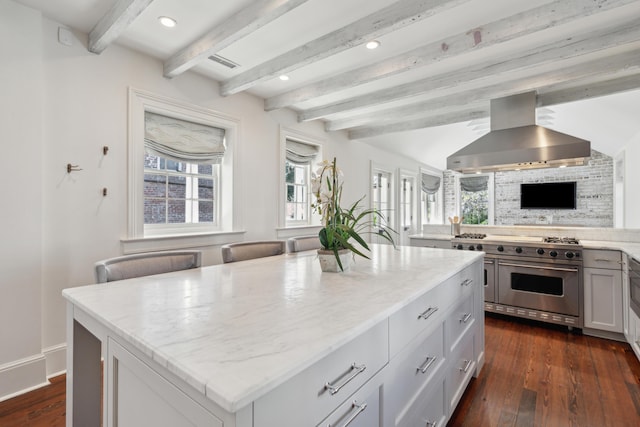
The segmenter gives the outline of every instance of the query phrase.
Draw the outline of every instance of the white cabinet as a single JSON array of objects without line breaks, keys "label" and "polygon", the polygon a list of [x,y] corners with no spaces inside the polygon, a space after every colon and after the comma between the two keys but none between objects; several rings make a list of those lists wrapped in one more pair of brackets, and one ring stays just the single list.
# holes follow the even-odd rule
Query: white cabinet
[{"label": "white cabinet", "polygon": [[622,255],[619,251],[603,250],[584,250],[584,325],[586,334],[590,329],[623,334],[623,304]]},{"label": "white cabinet", "polygon": [[483,361],[484,328],[482,303],[483,295],[483,264],[475,263],[434,289],[417,298],[414,302],[390,317],[390,342],[391,356],[384,386],[383,419],[385,427],[416,426],[444,426],[455,408],[473,375],[477,375]]}]

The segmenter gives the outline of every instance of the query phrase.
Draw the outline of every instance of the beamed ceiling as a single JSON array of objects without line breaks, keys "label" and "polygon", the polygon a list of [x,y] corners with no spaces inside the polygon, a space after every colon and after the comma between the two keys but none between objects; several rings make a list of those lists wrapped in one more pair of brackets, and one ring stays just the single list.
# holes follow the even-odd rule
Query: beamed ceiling
[{"label": "beamed ceiling", "polygon": [[[245,91],[263,98],[265,111],[287,108],[296,111],[299,121],[322,120],[327,131],[345,131],[349,137],[402,152],[406,140],[406,155],[417,156],[437,142],[444,157],[469,141],[458,141],[454,134],[471,140],[486,130],[490,99],[533,90],[537,91],[539,112],[553,116],[549,127],[584,132],[596,125],[590,120],[577,119],[601,110],[599,130],[609,147],[594,147],[613,155],[628,134],[640,130],[635,123],[622,122],[638,107],[640,78],[640,0],[276,0],[23,0],[19,2],[42,10],[45,15],[72,28],[89,34],[88,50],[100,55],[115,42],[163,60],[165,78],[175,78],[187,71],[195,71],[218,81],[222,97]],[[170,30],[158,25],[158,16],[170,16],[179,23]],[[209,59],[214,54],[236,65],[234,69]],[[377,50],[367,50],[364,43],[376,39],[382,44]],[[278,79],[283,73],[290,77],[288,81]],[[624,135],[615,134],[624,127]]]}]

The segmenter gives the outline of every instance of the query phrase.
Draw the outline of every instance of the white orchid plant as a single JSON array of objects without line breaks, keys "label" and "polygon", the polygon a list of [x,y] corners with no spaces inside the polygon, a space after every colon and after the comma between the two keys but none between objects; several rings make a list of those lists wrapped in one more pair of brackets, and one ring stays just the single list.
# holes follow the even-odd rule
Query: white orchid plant
[{"label": "white orchid plant", "polygon": [[[319,233],[319,238],[324,250],[333,251],[341,271],[343,267],[338,252],[343,249],[347,249],[358,255],[368,259],[369,257],[350,242],[351,237],[366,250],[370,250],[368,245],[361,235],[366,234],[377,234],[395,246],[392,233],[396,233],[392,228],[388,227],[386,219],[382,212],[374,208],[366,209],[359,208],[364,196],[354,203],[347,209],[343,209],[340,204],[342,194],[343,174],[336,164],[336,158],[331,162],[325,160],[321,162],[318,169],[312,176],[312,191],[316,201],[312,205],[313,210],[320,214],[323,227]],[[376,232],[371,231],[375,227]]]}]

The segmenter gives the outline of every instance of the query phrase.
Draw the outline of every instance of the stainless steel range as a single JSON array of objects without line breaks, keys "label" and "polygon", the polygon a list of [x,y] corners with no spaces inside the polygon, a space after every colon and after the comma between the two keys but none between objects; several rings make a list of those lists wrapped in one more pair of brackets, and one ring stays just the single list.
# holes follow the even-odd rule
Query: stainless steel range
[{"label": "stainless steel range", "polygon": [[485,252],[485,310],[510,315],[527,318],[579,328],[583,328],[583,294],[582,249],[577,239],[562,237],[490,236],[478,234],[463,234],[452,239],[452,248],[462,250],[479,250]]}]

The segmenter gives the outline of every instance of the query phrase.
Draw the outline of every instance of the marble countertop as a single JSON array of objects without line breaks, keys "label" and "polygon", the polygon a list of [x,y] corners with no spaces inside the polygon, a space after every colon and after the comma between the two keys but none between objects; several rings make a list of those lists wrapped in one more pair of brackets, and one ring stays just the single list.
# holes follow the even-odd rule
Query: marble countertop
[{"label": "marble countertop", "polygon": [[396,250],[386,245],[372,245],[372,260],[357,257],[351,270],[343,273],[322,273],[315,252],[304,252],[121,281],[66,289],[62,293],[73,305],[89,314],[119,337],[182,379],[227,411],[234,412],[258,398],[411,302],[425,291],[447,279],[482,256],[478,253],[427,248],[400,247]]}]

